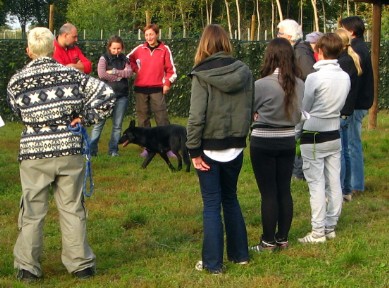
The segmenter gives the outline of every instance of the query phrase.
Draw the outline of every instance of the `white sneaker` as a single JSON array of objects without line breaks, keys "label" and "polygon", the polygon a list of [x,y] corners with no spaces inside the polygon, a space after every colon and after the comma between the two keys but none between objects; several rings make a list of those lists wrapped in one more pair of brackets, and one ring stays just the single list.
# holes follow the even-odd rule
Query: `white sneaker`
[{"label": "white sneaker", "polygon": [[352,201],[352,194],[345,194],[344,196],[343,194],[343,199],[345,202],[349,202]]},{"label": "white sneaker", "polygon": [[202,271],[203,269],[203,262],[200,260],[196,263],[195,268],[197,271]]},{"label": "white sneaker", "polygon": [[326,238],[325,235],[319,234],[315,232],[311,231],[313,232],[308,233],[305,237],[297,239],[301,243],[311,243],[315,244],[316,243],[322,243],[326,242]]},{"label": "white sneaker", "polygon": [[327,240],[332,239],[334,239],[336,236],[335,230],[325,230],[325,236]]}]

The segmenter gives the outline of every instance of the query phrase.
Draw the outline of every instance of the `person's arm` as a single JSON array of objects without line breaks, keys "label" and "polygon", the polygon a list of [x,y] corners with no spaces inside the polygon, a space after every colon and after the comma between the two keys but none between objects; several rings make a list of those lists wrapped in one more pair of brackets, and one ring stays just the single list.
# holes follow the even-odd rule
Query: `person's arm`
[{"label": "person's arm", "polygon": [[85,98],[83,110],[80,114],[84,122],[88,126],[97,123],[102,120],[110,116],[113,107],[115,102],[115,95],[111,87],[102,81],[88,75],[82,74],[83,78],[81,82],[80,88],[80,92],[84,95]]},{"label": "person's arm", "polygon": [[77,59],[76,63],[69,64],[66,66],[70,66],[79,70],[80,71],[85,73],[86,74],[90,74],[92,71],[92,64],[90,60],[84,56],[84,55],[80,49],[76,46],[72,49],[75,49],[75,52]]},{"label": "person's arm", "polygon": [[134,73],[138,73],[140,69],[141,66],[140,59],[137,59],[137,54],[136,52],[139,46],[136,46],[128,55],[127,53],[127,58],[130,64],[130,66],[132,70]]},{"label": "person's arm", "polygon": [[170,49],[168,46],[164,46],[166,47],[165,59],[164,68],[165,75],[164,80],[165,80],[163,89],[165,94],[169,91],[171,84],[175,81],[177,77],[176,70],[174,63],[172,54]]},{"label": "person's arm", "polygon": [[187,140],[186,145],[190,154],[191,158],[196,158],[202,155],[202,137],[206,119],[206,114],[208,98],[208,94],[207,87],[202,85],[197,77],[193,75],[192,80],[191,96],[190,103],[190,107],[187,128]]}]

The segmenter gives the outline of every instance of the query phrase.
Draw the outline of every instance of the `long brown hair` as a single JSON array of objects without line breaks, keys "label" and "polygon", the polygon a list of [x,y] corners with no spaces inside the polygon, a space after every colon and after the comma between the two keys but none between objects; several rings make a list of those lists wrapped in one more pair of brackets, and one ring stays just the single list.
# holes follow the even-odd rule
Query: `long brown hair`
[{"label": "long brown hair", "polygon": [[273,74],[277,67],[279,69],[278,80],[285,93],[284,104],[284,109],[287,119],[291,119],[292,113],[297,104],[297,96],[295,92],[296,81],[296,77],[301,77],[301,71],[296,61],[293,48],[289,42],[289,41],[283,38],[275,38],[269,42],[265,52],[264,61],[260,72],[262,77],[265,77]]},{"label": "long brown hair", "polygon": [[197,49],[194,60],[195,66],[208,57],[218,52],[222,51],[228,54],[232,54],[232,46],[229,39],[227,32],[219,25],[215,24],[211,24],[206,26],[203,32],[199,43]]}]

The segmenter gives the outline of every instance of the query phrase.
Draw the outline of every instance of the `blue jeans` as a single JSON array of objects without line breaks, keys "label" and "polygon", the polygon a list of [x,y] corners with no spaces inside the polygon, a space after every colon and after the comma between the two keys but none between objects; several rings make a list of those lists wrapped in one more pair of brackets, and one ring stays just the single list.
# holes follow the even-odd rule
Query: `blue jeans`
[{"label": "blue jeans", "polygon": [[346,119],[340,119],[340,132],[342,148],[341,157],[341,180],[342,192],[346,195],[351,193],[352,192],[351,185],[351,168],[349,150],[348,129],[350,120],[350,116]]},{"label": "blue jeans", "polygon": [[[121,136],[121,131],[123,119],[125,115],[126,111],[128,107],[129,101],[128,97],[121,97],[116,99],[115,105],[113,109],[112,116],[112,128],[111,137],[109,143],[109,149],[108,153],[110,154],[118,152],[118,143]],[[91,137],[90,150],[92,155],[96,155],[98,151],[98,143],[104,126],[106,121],[105,119],[94,125],[91,133]]]},{"label": "blue jeans", "polygon": [[197,170],[199,179],[203,202],[203,224],[204,234],[202,252],[202,258],[204,269],[211,271],[218,271],[222,269],[223,262],[224,240],[224,236],[223,225],[221,215],[221,207],[223,208],[224,224],[226,232],[226,236],[227,256],[230,261],[237,262],[248,261],[249,257],[248,252],[248,248],[247,233],[245,223],[237,197],[237,183],[243,160],[243,151],[238,157],[229,162],[219,162],[211,159],[204,155],[204,161],[211,167],[209,171],[203,171]]},{"label": "blue jeans", "polygon": [[351,190],[364,191],[364,164],[362,142],[361,137],[362,123],[363,119],[367,113],[367,110],[354,110],[354,112],[350,118],[348,133],[349,147],[350,160],[351,168]]}]

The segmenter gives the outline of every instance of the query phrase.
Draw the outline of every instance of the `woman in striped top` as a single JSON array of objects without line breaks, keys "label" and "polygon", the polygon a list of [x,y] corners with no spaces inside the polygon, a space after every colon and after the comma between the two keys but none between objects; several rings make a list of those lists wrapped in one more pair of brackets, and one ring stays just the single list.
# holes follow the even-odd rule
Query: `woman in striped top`
[{"label": "woman in striped top", "polygon": [[295,131],[294,126],[301,120],[301,104],[304,91],[304,82],[299,78],[301,73],[296,63],[293,48],[287,40],[282,38],[276,38],[271,41],[267,47],[263,66],[261,70],[261,78],[255,82],[254,115],[250,145],[250,152],[252,165],[262,200],[261,209],[263,233],[259,244],[250,248],[258,252],[286,248],[288,244],[288,237],[293,215],[293,202],[290,187],[295,151]]}]

